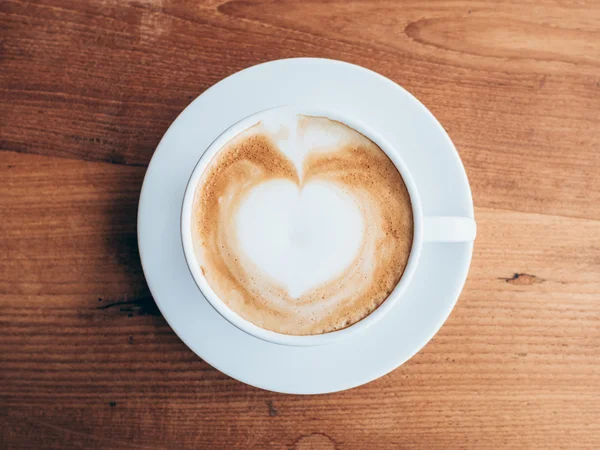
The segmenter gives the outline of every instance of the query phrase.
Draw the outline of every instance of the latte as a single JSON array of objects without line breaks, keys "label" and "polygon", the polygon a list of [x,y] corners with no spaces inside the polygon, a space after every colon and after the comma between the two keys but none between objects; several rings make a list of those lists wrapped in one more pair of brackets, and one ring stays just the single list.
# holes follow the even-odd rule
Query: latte
[{"label": "latte", "polygon": [[384,302],[401,278],[408,260],[413,240],[413,218],[410,198],[399,171],[383,150],[359,132],[339,122],[325,118],[291,114],[262,121],[231,139],[211,160],[202,175],[195,192],[192,219],[192,234],[195,255],[208,284],[220,299],[235,313],[262,328],[290,335],[310,335],[326,333],[347,327],[366,317]]}]

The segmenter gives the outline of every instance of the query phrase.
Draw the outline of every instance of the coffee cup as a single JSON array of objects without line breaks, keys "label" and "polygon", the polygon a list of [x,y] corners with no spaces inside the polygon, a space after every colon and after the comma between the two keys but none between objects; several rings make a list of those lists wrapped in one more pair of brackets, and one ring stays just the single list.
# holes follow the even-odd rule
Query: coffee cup
[{"label": "coffee cup", "polygon": [[[366,124],[333,110],[300,106],[282,106],[258,112],[234,124],[218,136],[206,150],[199,160],[192,172],[185,191],[181,215],[181,235],[185,259],[196,284],[208,302],[227,320],[239,329],[257,338],[280,345],[297,346],[310,346],[326,344],[356,335],[379,321],[400,301],[412,279],[418,265],[423,245],[436,242],[466,242],[475,240],[476,230],[475,220],[468,217],[434,216],[424,216],[423,208],[416,185],[407,167],[397,151],[381,136]],[[227,143],[237,136],[259,123],[283,116],[298,116],[323,118],[340,123],[364,136],[382,150],[391,161],[399,173],[408,193],[412,210],[412,241],[406,264],[399,280],[387,298],[365,317],[344,328],[324,333],[303,335],[285,334],[261,327],[250,321],[233,311],[211,286],[198,260],[194,242],[194,203],[197,186],[211,161]]]}]

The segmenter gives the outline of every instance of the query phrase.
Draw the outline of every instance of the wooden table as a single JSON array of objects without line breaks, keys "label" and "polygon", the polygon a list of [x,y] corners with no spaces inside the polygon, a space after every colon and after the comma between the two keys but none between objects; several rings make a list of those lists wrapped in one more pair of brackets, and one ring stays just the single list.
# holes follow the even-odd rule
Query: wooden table
[{"label": "wooden table", "polygon": [[[0,4],[1,29],[0,186],[0,448],[351,449],[600,448],[600,3],[596,1],[546,1],[326,2],[126,0],[3,0]],[[441,121],[458,147],[472,185],[479,231],[469,280],[454,312],[437,336],[413,359],[382,379],[346,392],[321,396],[280,395],[249,387],[225,376],[195,356],[168,327],[151,298],[141,270],[136,241],[136,210],[141,183],[150,157],[169,124],[189,102],[219,80],[245,67],[269,60],[296,56],[317,56],[346,60],[380,72],[414,93]]]}]

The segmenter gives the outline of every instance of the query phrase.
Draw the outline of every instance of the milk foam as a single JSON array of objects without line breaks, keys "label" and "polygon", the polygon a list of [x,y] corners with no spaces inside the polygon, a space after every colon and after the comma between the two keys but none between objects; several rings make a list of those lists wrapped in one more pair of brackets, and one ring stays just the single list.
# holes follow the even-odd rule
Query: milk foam
[{"label": "milk foam", "polygon": [[[355,201],[332,183],[313,182],[300,187],[289,181],[278,179],[256,186],[247,196],[240,208],[237,218],[237,234],[241,247],[254,263],[286,288],[291,298],[297,298],[306,291],[332,279],[351,263],[359,250],[363,235],[363,218]],[[307,154],[316,147],[331,148],[348,139],[349,128],[330,122],[326,128],[316,126],[302,127],[300,134],[298,117],[294,112],[267,117],[257,126],[257,130],[264,129],[271,137],[282,153],[295,164],[302,185],[304,160]]]},{"label": "milk foam", "polygon": [[346,327],[368,315],[384,301],[400,279],[406,265],[412,242],[412,209],[409,195],[397,169],[381,149],[363,135],[341,123],[324,118],[282,114],[271,116],[233,138],[211,160],[200,181],[195,195],[193,240],[198,261],[209,284],[218,296],[236,313],[261,327],[287,334],[319,334]]},{"label": "milk foam", "polygon": [[363,238],[363,219],[359,208],[354,200],[331,183],[312,182],[300,189],[292,182],[279,179],[259,185],[249,192],[237,215],[237,234],[241,248],[257,266],[286,288],[290,297],[297,299],[301,294],[339,275],[356,257]]}]

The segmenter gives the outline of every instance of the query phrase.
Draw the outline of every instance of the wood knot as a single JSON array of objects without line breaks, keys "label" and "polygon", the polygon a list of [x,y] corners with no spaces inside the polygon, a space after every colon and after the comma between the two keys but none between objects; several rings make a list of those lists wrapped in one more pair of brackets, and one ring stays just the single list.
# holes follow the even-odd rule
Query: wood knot
[{"label": "wood knot", "polygon": [[336,448],[335,441],[327,435],[323,433],[314,433],[310,434],[301,436],[295,443],[292,450],[335,450]]},{"label": "wood knot", "polygon": [[525,273],[514,273],[512,277],[508,278],[499,278],[509,284],[523,286],[536,284],[543,283],[545,280],[534,275],[529,274]]},{"label": "wood knot", "polygon": [[269,416],[274,417],[278,415],[278,411],[276,407],[274,405],[272,401],[267,401],[266,403],[268,407],[269,415]]}]

